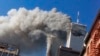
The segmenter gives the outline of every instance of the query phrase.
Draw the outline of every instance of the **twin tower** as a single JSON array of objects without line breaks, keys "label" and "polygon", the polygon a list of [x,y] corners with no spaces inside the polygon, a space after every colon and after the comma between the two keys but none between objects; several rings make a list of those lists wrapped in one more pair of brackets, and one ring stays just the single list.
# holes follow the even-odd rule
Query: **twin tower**
[{"label": "twin tower", "polygon": [[[66,37],[63,39],[62,39],[59,37],[53,36],[52,34],[48,35],[47,44],[47,51],[46,56],[58,56],[56,55],[60,53],[58,53],[57,54],[59,46],[66,46],[66,48],[70,49],[74,51],[80,52],[82,49],[83,44],[85,36],[86,36],[86,25],[80,24],[79,21],[79,13],[78,11],[77,22],[73,22],[69,23],[69,27],[67,29]],[[62,35],[64,35],[63,33]],[[61,34],[61,33],[60,32],[60,34]],[[66,38],[66,39],[65,40],[65,38]],[[65,44],[65,42],[66,42],[66,43]],[[65,45],[62,45],[63,44]],[[61,48],[62,47],[60,47],[60,48]]]}]

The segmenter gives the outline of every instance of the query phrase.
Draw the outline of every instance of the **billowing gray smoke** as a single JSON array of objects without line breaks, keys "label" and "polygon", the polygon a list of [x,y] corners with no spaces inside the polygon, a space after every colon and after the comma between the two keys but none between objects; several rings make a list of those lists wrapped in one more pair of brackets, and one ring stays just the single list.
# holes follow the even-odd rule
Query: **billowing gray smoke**
[{"label": "billowing gray smoke", "polygon": [[13,44],[19,46],[22,50],[26,51],[31,49],[35,49],[42,46],[43,45],[47,44],[46,43],[47,34],[50,33],[48,34],[53,34],[57,36],[59,35],[59,36],[61,35],[57,33],[60,31],[67,31],[67,29],[69,26],[70,21],[70,17],[67,15],[60,12],[58,12],[57,13],[56,8],[54,8],[50,11],[48,11],[40,10],[37,6],[36,8],[32,10],[28,10],[24,8],[19,8],[18,10],[14,9],[11,9],[7,14],[7,16],[0,16],[0,42],[8,43],[9,44]]}]

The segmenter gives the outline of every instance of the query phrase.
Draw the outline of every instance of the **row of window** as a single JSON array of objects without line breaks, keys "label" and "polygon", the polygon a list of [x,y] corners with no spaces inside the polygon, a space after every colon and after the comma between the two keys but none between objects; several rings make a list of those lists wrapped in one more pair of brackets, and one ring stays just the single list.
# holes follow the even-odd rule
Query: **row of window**
[{"label": "row of window", "polygon": [[0,52],[0,56],[16,56],[16,55],[4,52]]}]

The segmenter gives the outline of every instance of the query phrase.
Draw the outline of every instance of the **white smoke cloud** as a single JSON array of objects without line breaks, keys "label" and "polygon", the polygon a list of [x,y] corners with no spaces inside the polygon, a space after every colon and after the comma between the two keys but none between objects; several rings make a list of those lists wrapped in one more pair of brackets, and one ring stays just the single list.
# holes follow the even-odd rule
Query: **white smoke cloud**
[{"label": "white smoke cloud", "polygon": [[[29,46],[30,47],[34,48],[34,46],[38,46],[36,43],[35,45],[36,41],[44,40],[46,37],[46,33],[47,35],[48,31],[50,32],[54,30],[61,30],[66,31],[69,25],[70,21],[70,16],[69,16],[66,14],[60,13],[62,12],[58,12],[57,13],[56,8],[54,8],[50,11],[46,11],[42,10],[37,7],[36,8],[32,10],[28,10],[24,8],[19,8],[18,10],[14,9],[11,9],[7,14],[7,16],[0,16],[0,41],[6,43],[17,45],[21,48],[22,47],[24,47],[25,48],[26,46],[26,50]],[[42,36],[43,35],[45,36]]]}]

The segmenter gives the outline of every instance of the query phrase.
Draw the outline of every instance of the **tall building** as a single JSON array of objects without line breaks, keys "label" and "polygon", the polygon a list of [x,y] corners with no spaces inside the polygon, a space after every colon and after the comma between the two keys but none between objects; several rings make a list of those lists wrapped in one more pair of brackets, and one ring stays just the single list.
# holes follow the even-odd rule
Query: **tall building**
[{"label": "tall building", "polygon": [[68,33],[67,36],[68,34],[67,38],[67,42],[66,46],[67,48],[71,48],[76,51],[79,51],[80,52],[82,48],[83,41],[86,34],[86,26],[78,23],[71,23],[71,28],[70,28]]},{"label": "tall building", "polygon": [[7,44],[1,43],[0,44],[0,56],[19,56],[19,49],[15,46]]},{"label": "tall building", "polygon": [[86,26],[78,23],[71,23],[71,27],[67,33],[67,42],[66,47],[60,47],[58,52],[58,56],[79,56],[79,54],[82,49],[83,43],[86,33]]},{"label": "tall building", "polygon": [[[79,22],[79,18],[78,19],[77,17],[77,22],[74,23],[72,22],[68,24],[68,28],[66,30],[66,34],[64,35],[66,35],[62,40],[60,36],[60,39],[58,36],[52,35],[53,34],[48,35],[48,38],[47,47],[48,45],[47,50],[47,54],[45,55],[50,56],[55,56],[59,55],[60,56],[65,56],[63,55],[67,56],[70,55],[70,56],[74,56],[74,55],[78,56],[80,51],[82,50],[83,41],[86,34],[86,25],[80,24]],[[64,46],[64,49],[63,47],[59,48],[60,46]],[[65,43],[63,42],[66,42],[66,46],[65,48]],[[79,17],[79,12],[78,13],[78,17]],[[65,55],[65,52],[67,54]],[[64,55],[62,54],[64,53]],[[50,40],[52,41],[49,41]],[[63,50],[65,51],[62,51]]]},{"label": "tall building", "polygon": [[73,23],[74,22],[71,23],[69,28],[67,32],[67,39],[66,46],[67,48],[71,48],[76,51],[80,52],[82,50],[82,46],[84,38],[86,34],[86,25],[80,24],[79,21],[79,12],[78,10],[77,17],[77,22]]},{"label": "tall building", "polygon": [[86,38],[84,42],[83,49],[80,55],[81,56],[100,56],[100,11],[97,16],[91,29]]},{"label": "tall building", "polygon": [[85,36],[86,36],[86,25],[80,24],[79,21],[79,13],[78,11],[77,22],[73,23],[74,22],[70,23],[70,26],[68,30],[67,31],[67,36],[66,47],[61,47],[63,46],[60,47],[58,53],[59,53],[58,56],[79,56],[80,52],[82,49],[83,44]]}]

